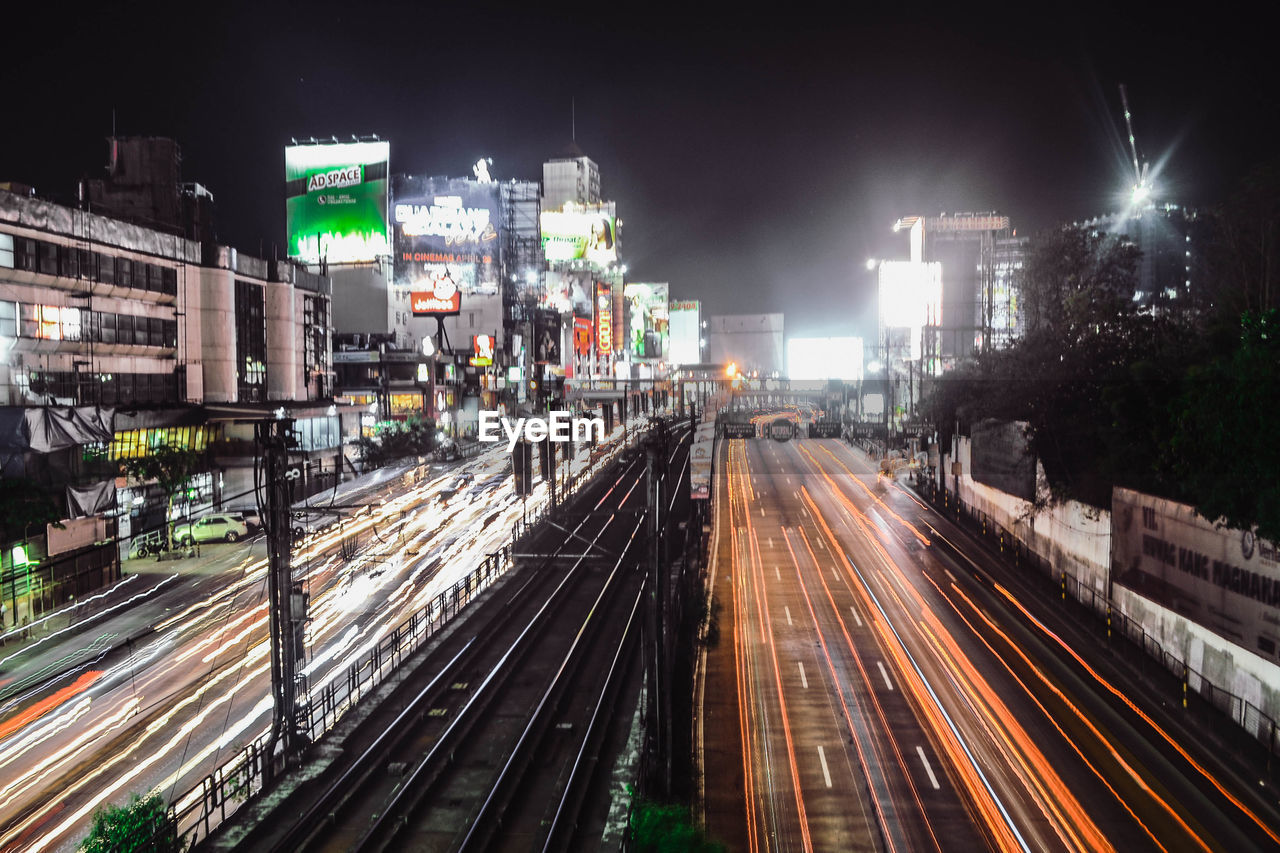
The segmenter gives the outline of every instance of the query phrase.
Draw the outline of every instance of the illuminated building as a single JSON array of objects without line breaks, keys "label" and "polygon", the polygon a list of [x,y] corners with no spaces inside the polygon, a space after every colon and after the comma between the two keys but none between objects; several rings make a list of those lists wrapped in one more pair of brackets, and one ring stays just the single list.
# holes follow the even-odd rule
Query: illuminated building
[{"label": "illuminated building", "polygon": [[[185,238],[181,220],[151,227],[21,194],[0,191],[0,467],[5,477],[28,478],[55,497],[75,526],[97,520],[107,525],[89,543],[119,536],[124,550],[131,534],[162,525],[167,499],[155,484],[131,483],[116,489],[122,461],[166,444],[205,453],[206,466],[174,504],[174,515],[197,514],[215,506],[250,506],[254,453],[251,424],[236,423],[285,411],[307,436],[297,455],[303,491],[333,482],[342,440],[331,407],[330,281],[290,263],[261,261],[226,247]],[[59,588],[42,591],[33,607],[51,606],[59,601]],[[156,199],[181,190],[177,181],[165,179],[155,191]],[[131,184],[128,198],[146,199],[145,187]],[[156,205],[155,210],[181,210],[180,200]],[[136,212],[138,205],[113,202]]]}]

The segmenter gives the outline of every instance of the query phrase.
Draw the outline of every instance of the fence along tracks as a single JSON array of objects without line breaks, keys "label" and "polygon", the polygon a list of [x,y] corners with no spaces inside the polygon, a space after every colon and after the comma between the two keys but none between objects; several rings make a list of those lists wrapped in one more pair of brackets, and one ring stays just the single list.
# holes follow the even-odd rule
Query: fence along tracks
[{"label": "fence along tracks", "polygon": [[[571,827],[583,792],[577,781],[593,770],[591,744],[597,743],[632,657],[626,653],[638,632],[642,574],[631,570],[628,554],[641,526],[640,515],[625,506],[637,490],[643,466],[633,459],[617,475],[587,489],[586,497],[604,494],[572,529],[557,538],[550,557],[524,571],[517,590],[501,590],[476,616],[483,620],[446,640],[432,657],[448,662],[433,675],[411,679],[375,714],[373,727],[385,726],[343,773],[331,780],[295,822],[265,845],[275,850],[324,849],[401,849],[406,833],[462,834],[482,816],[487,824],[495,813],[516,815],[527,791],[526,770],[544,763],[532,761],[550,736],[563,751],[566,737],[581,739],[569,750],[573,765],[553,778],[533,782],[543,800],[554,791],[552,827]],[[534,655],[554,674],[549,685],[530,676]],[[544,822],[534,797],[528,802],[533,827]],[[592,702],[565,701],[587,694]],[[458,843],[441,838],[444,847]]]}]

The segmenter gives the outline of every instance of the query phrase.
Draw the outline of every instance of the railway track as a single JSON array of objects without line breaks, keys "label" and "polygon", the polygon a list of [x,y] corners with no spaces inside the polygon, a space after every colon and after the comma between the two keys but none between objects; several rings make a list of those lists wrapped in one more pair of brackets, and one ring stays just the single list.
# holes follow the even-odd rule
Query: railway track
[{"label": "railway track", "polygon": [[[256,849],[287,850],[514,849],[577,849],[581,811],[601,767],[598,759],[620,701],[632,701],[639,672],[639,637],[645,588],[644,573],[636,568],[643,552],[644,461],[642,456],[618,462],[616,471],[582,491],[570,513],[581,517],[566,527],[550,526],[529,538],[526,550],[546,555],[494,588],[490,599],[431,653],[431,661],[402,683],[345,747],[345,768],[313,782],[308,804],[293,810],[297,819],[273,821],[243,839]],[[672,459],[682,451],[677,441]]]}]

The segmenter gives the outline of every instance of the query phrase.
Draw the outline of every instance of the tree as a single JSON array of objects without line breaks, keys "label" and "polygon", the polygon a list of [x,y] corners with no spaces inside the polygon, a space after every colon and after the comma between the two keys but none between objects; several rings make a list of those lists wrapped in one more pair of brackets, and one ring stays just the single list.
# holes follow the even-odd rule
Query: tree
[{"label": "tree", "polygon": [[80,853],[169,853],[178,849],[178,841],[174,825],[169,819],[167,806],[159,794],[152,794],[144,798],[135,793],[126,807],[106,806],[95,811],[91,829],[79,846]]},{"label": "tree", "polygon": [[1132,298],[1137,286],[1137,250],[1131,243],[1078,226],[1049,231],[1034,240],[1022,286],[1027,332],[1007,349],[982,354],[970,365],[934,383],[925,411],[939,427],[945,445],[956,421],[964,433],[970,425],[986,418],[1028,421],[1030,448],[1043,465],[1056,497],[1078,499],[1099,507],[1109,506],[1112,486],[1119,483],[1137,488],[1154,488],[1164,482],[1159,462],[1167,434],[1169,400],[1176,399],[1187,360],[1197,352],[1189,327],[1175,318],[1142,312]]},{"label": "tree", "polygon": [[33,526],[42,534],[46,524],[55,524],[64,516],[63,509],[44,488],[34,481],[25,477],[0,477],[0,541],[9,541],[28,537]]},{"label": "tree", "polygon": [[1240,320],[1238,341],[1233,350],[1188,371],[1186,386],[1178,404],[1172,438],[1169,444],[1173,469],[1198,513],[1211,520],[1222,519],[1230,526],[1249,530],[1255,523],[1260,537],[1280,542],[1280,482],[1274,474],[1280,469],[1280,447],[1272,432],[1280,418],[1280,308],[1261,313],[1248,311]]},{"label": "tree", "polygon": [[433,420],[417,417],[412,417],[405,421],[391,421],[383,424],[374,438],[362,437],[358,440],[357,445],[361,457],[367,464],[376,466],[385,464],[404,457],[427,455],[435,448],[436,427]]},{"label": "tree", "polygon": [[166,495],[167,503],[165,531],[167,548],[172,550],[172,524],[171,517],[174,498],[180,491],[187,487],[193,478],[204,467],[205,457],[202,452],[161,444],[150,449],[147,455],[123,461],[123,467],[129,476],[140,481],[155,480]]}]

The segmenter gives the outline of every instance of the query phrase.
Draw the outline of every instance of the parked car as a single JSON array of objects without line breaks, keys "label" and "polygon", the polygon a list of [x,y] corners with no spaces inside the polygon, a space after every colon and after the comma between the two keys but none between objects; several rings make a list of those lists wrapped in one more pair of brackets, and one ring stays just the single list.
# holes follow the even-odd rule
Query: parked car
[{"label": "parked car", "polygon": [[143,558],[160,553],[165,547],[165,538],[162,530],[144,532],[132,537],[129,552],[129,558]]},{"label": "parked car", "polygon": [[173,536],[175,543],[186,545],[195,542],[209,542],[218,541],[235,542],[249,535],[248,526],[241,520],[229,514],[215,514],[205,516],[189,524],[175,525]]},{"label": "parked car", "polygon": [[245,523],[248,529],[250,535],[254,535],[260,530],[262,526],[260,513],[255,509],[236,509],[234,510],[228,510],[226,514]]}]

